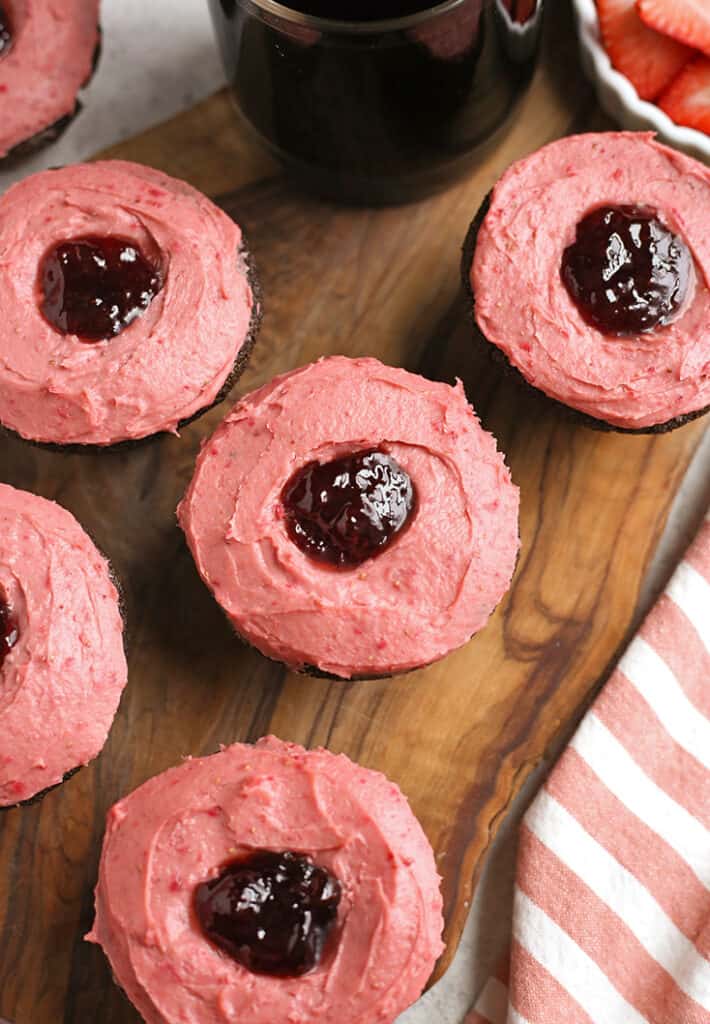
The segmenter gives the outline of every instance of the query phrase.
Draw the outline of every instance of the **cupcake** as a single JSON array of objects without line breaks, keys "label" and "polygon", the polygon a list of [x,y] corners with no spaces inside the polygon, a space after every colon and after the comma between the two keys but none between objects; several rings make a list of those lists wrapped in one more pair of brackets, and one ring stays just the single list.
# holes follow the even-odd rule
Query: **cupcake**
[{"label": "cupcake", "polygon": [[127,680],[119,599],[106,561],[71,514],[56,503],[0,483],[0,808],[14,805],[36,797],[97,756],[104,745]]},{"label": "cupcake", "polygon": [[244,365],[254,342],[259,309],[239,227],[209,200],[188,185],[150,168],[120,161],[106,161],[41,172],[12,187],[0,201],[0,423],[28,440],[61,445],[112,445],[166,431],[172,432],[223,397]]},{"label": "cupcake", "polygon": [[50,3],[27,0],[2,0],[0,7],[0,104],[3,110],[0,125],[0,158],[24,156],[57,138],[80,110],[78,94],[91,78],[98,59],[100,41],[99,18],[99,0],[54,0]]},{"label": "cupcake", "polygon": [[222,1024],[226,1021],[303,1024],[390,1024],[420,994],[442,949],[442,903],[433,851],[401,791],[382,775],[322,749],[312,751],[268,737],[255,745],[235,744],[210,757],[191,759],[153,778],[115,805],[109,814],[96,891],[96,920],[88,939],[103,946],[116,980],[148,1024]]},{"label": "cupcake", "polygon": [[433,662],[464,643],[484,625],[510,584],[518,551],[518,494],[493,437],[482,429],[460,386],[452,387],[367,359],[331,357],[284,375],[244,398],[203,446],[192,481],[177,513],[200,574],[240,635],[266,655],[293,669],[343,678],[387,676]]},{"label": "cupcake", "polygon": [[630,432],[668,431],[709,410],[710,402],[710,168],[656,142],[651,134],[623,132],[564,137],[510,167],[498,182],[472,226],[464,246],[463,277],[473,296],[477,328],[527,383],[583,418],[592,427]]}]

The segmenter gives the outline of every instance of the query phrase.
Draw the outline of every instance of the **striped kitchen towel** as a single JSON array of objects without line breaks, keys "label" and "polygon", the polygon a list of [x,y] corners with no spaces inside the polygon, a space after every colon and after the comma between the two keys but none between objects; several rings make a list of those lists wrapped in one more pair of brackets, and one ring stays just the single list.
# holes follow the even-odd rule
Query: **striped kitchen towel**
[{"label": "striped kitchen towel", "polygon": [[696,540],[523,819],[517,868],[509,979],[493,978],[488,983],[465,1024],[710,1024],[710,515]]}]

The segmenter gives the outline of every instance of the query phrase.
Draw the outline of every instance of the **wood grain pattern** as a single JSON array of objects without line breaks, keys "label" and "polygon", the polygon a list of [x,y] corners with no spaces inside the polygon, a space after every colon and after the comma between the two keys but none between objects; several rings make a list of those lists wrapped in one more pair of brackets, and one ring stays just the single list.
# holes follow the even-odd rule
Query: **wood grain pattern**
[{"label": "wood grain pattern", "polygon": [[329,352],[370,354],[446,379],[461,376],[485,426],[495,432],[522,492],[522,553],[513,588],[486,630],[460,651],[427,670],[390,681],[340,684],[294,676],[238,643],[198,577],[175,522],[174,510],[189,478],[199,441],[215,427],[226,407],[214,410],[175,438],[163,438],[116,454],[55,454],[0,437],[0,479],[56,499],[72,510],[111,559],[124,584],[129,624],[130,682],[104,755],[37,806],[0,814],[0,1012],[18,1024],[131,1024],[139,1019],[113,984],[102,954],[81,939],[92,923],[92,893],[106,810],[118,797],[188,753],[212,752],[221,741],[253,740],[269,731],[308,745],[325,744],[391,776],[403,786],[435,847],[445,886],[448,950],[438,968],[442,973],[454,952],[485,852],[510,801],[563,727],[579,714],[627,634],[642,579],[672,500],[704,427],[699,421],[665,437],[608,436],[577,427],[501,372],[474,346],[458,284],[459,245],[482,197],[509,161],[568,131],[604,125],[577,70],[568,15],[557,8],[549,26],[548,55],[511,130],[475,175],[443,195],[410,207],[377,211],[340,209],[295,195],[239,132],[227,97],[221,94],[171,123],[113,149],[109,155],[150,162],[224,199],[225,207],[244,225],[259,267],[266,298],[266,320],[250,366],[230,401],[278,372]]}]

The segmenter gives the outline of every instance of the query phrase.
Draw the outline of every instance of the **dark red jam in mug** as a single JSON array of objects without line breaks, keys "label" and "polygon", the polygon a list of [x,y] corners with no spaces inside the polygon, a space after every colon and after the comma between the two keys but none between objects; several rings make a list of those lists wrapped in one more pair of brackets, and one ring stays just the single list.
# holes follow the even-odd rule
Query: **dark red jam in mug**
[{"label": "dark red jam in mug", "polygon": [[209,0],[227,76],[240,112],[267,147],[303,186],[329,196],[359,202],[404,202],[439,189],[477,163],[477,149],[503,124],[529,81],[534,68],[542,23],[542,0],[461,0],[443,13],[425,0],[285,0],[291,16],[274,14],[257,0]]}]

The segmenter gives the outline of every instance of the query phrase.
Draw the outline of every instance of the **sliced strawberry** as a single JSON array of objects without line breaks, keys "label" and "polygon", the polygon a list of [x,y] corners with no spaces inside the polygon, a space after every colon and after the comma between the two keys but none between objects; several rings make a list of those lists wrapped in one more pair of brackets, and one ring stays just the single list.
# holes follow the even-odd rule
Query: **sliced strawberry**
[{"label": "sliced strawberry", "polygon": [[697,129],[710,135],[710,59],[700,56],[685,68],[658,100],[658,104],[676,123]]},{"label": "sliced strawberry", "polygon": [[[642,99],[653,100],[668,86],[691,57],[692,51],[682,44],[649,28],[640,18],[634,0],[597,0],[601,32],[605,47],[614,67],[629,79]],[[680,4],[683,0],[671,0]]]},{"label": "sliced strawberry", "polygon": [[637,7],[641,18],[647,26],[655,30],[702,51],[710,56],[710,0],[637,0]]}]

